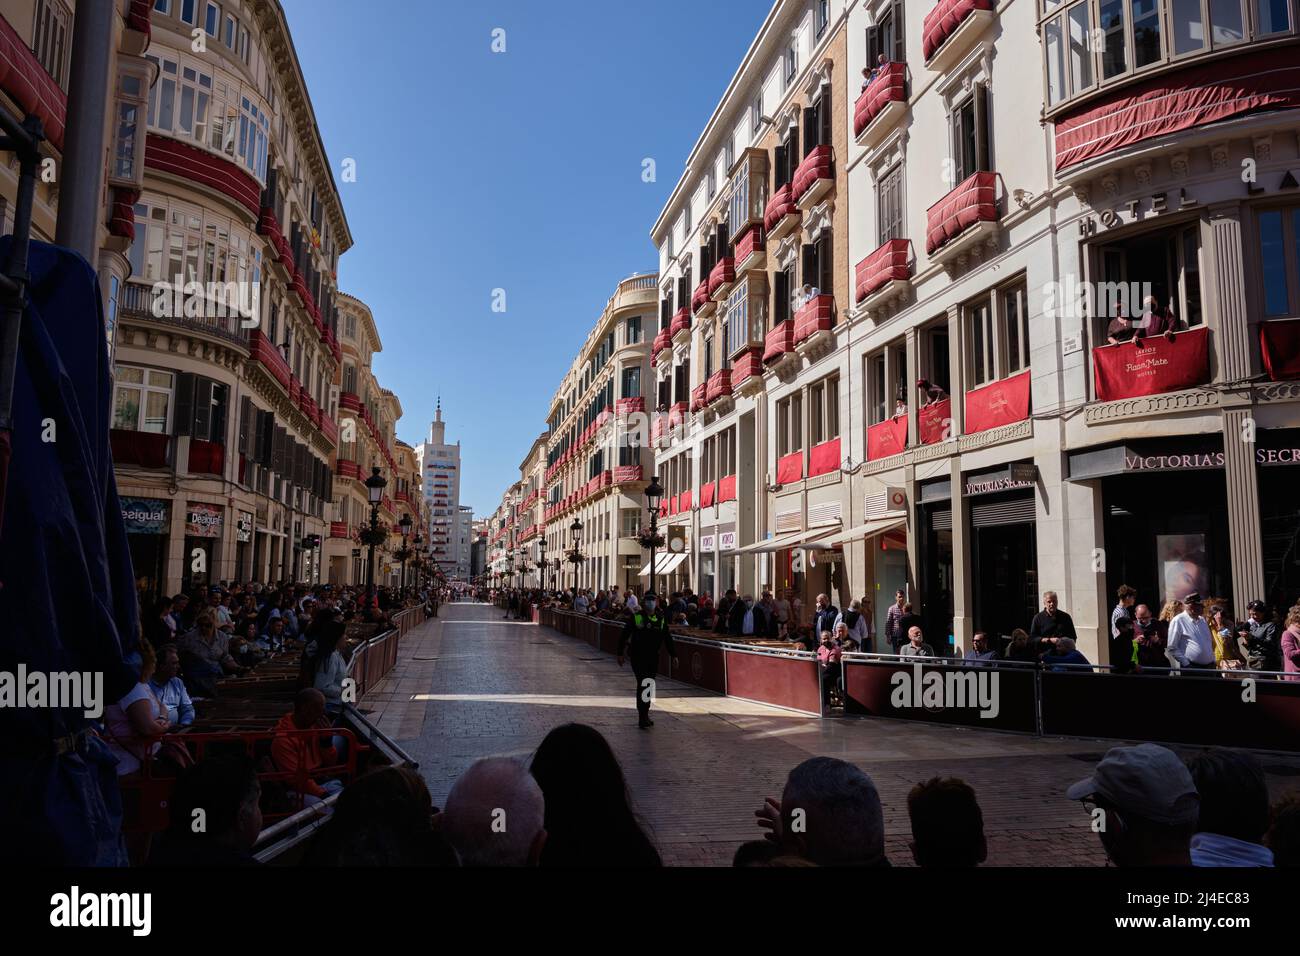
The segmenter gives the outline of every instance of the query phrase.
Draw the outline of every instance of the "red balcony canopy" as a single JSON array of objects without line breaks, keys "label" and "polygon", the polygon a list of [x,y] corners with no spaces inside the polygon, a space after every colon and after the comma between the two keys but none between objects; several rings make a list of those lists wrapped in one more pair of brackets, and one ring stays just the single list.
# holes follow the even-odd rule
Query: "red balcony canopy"
[{"label": "red balcony canopy", "polygon": [[913,274],[909,257],[910,240],[905,239],[890,239],[857,264],[855,271],[855,293],[857,303],[862,301],[891,281],[906,280]]},{"label": "red balcony canopy", "polygon": [[959,235],[974,224],[981,221],[996,221],[999,217],[996,198],[997,174],[992,172],[977,172],[962,182],[942,199],[927,210],[927,254],[932,253]]},{"label": "red balcony canopy", "polygon": [[905,85],[906,68],[904,64],[891,62],[879,68],[876,76],[862,92],[855,105],[854,118],[854,135],[859,136],[888,103],[895,101],[902,102],[906,100]]},{"label": "red balcony canopy", "polygon": [[924,58],[928,62],[945,41],[954,33],[964,20],[977,10],[992,10],[992,0],[940,0],[923,19],[922,37]]}]

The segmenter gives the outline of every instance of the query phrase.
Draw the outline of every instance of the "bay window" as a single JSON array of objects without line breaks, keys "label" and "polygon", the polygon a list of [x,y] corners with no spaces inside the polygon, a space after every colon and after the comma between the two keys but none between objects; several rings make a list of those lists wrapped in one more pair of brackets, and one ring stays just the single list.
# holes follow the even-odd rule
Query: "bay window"
[{"label": "bay window", "polygon": [[803,400],[801,391],[797,391],[776,403],[777,429],[777,457],[783,457],[803,450],[803,423],[802,418]]},{"label": "bay window", "polygon": [[114,125],[110,179],[135,186],[139,185],[143,178],[143,157],[145,137],[141,134],[139,121],[146,102],[147,79],[141,63],[138,68],[123,66],[118,73],[116,97],[114,104]]},{"label": "bay window", "polygon": [[1029,359],[1028,324],[1025,287],[1023,282],[991,290],[963,307],[967,340],[967,387],[974,388],[1008,377],[1028,367]]},{"label": "bay window", "polygon": [[1119,80],[1158,64],[1223,49],[1249,40],[1271,38],[1295,31],[1290,0],[1077,0],[1073,4],[1055,0],[1041,0],[1047,104],[1050,108],[1095,88],[1095,79],[1103,84]]},{"label": "bay window", "polygon": [[839,375],[832,375],[809,386],[809,428],[811,445],[817,445],[835,438],[839,436]]},{"label": "bay window", "polygon": [[173,373],[133,366],[118,365],[115,370],[114,385],[113,429],[164,434],[170,434],[173,396]]}]

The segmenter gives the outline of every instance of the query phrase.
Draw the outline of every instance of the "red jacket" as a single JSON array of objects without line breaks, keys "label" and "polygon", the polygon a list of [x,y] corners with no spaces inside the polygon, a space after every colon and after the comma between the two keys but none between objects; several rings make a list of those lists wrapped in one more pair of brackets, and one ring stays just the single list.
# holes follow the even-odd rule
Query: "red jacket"
[{"label": "red jacket", "polygon": [[[337,755],[333,746],[320,744],[325,736],[316,734],[308,735],[294,724],[292,711],[282,717],[275,726],[276,736],[272,743],[271,754],[277,769],[296,775],[289,782],[289,788],[322,798],[325,792],[309,774],[321,767],[337,762]],[[305,782],[301,781],[300,774],[306,774]]]}]

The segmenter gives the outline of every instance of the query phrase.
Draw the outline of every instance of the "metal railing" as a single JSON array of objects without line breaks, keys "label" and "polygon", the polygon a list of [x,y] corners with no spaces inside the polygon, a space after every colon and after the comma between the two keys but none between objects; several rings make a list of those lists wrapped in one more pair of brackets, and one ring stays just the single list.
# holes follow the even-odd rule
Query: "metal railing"
[{"label": "metal railing", "polygon": [[229,304],[203,296],[201,300],[204,304],[203,315],[196,317],[155,313],[153,288],[147,284],[129,281],[123,284],[119,292],[118,309],[123,316],[222,339],[248,350],[250,328],[244,325],[243,317],[237,314]]}]

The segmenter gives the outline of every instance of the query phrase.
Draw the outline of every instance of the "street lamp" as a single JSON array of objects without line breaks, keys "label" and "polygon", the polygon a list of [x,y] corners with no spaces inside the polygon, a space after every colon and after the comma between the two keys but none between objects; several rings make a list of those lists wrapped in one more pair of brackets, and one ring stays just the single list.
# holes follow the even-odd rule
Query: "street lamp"
[{"label": "street lamp", "polygon": [[570,561],[574,564],[574,593],[576,598],[578,587],[578,567],[584,559],[580,549],[580,543],[583,529],[583,525],[580,519],[576,517],[570,528],[571,539],[573,547],[568,556]]},{"label": "street lamp", "polygon": [[650,552],[649,579],[649,591],[655,591],[655,575],[656,547],[658,531],[657,526],[660,502],[664,490],[659,483],[659,478],[655,474],[645,492],[650,519],[649,548]]},{"label": "street lamp", "polygon": [[401,552],[401,561],[400,596],[404,599],[406,595],[406,562],[410,554],[407,541],[412,525],[412,520],[409,513],[404,513],[402,517],[398,522],[403,540]]},{"label": "street lamp", "polygon": [[368,606],[373,605],[375,598],[375,544],[378,534],[378,510],[384,489],[387,483],[381,474],[379,466],[373,466],[371,476],[364,481],[371,508],[368,565],[368,580],[367,584]]},{"label": "street lamp", "polygon": [[539,551],[538,568],[539,586],[543,591],[547,590],[546,572],[548,567],[546,557],[546,540],[544,534],[539,540]]},{"label": "street lamp", "polygon": [[425,558],[422,547],[424,543],[420,530],[417,528],[413,541],[414,550],[417,557],[415,568],[415,589],[417,596],[421,588]]}]

